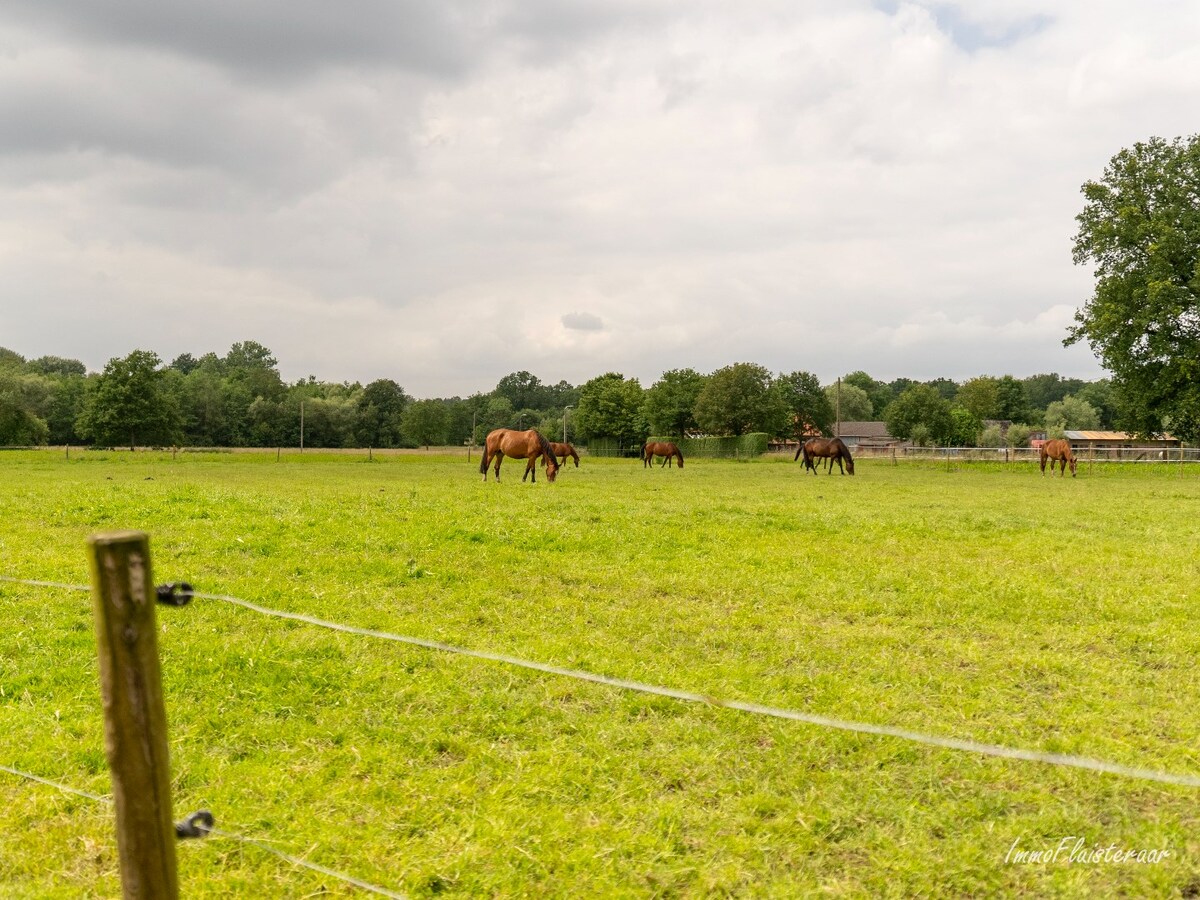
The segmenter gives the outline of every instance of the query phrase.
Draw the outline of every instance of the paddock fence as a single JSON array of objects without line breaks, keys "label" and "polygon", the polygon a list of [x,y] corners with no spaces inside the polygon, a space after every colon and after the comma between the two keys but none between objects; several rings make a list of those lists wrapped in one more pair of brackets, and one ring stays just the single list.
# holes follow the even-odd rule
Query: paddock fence
[{"label": "paddock fence", "polygon": [[[855,459],[885,459],[896,462],[915,461],[939,462],[949,460],[957,462],[1021,463],[1040,463],[1040,450],[1030,447],[1004,447],[990,448],[968,447],[874,447],[861,445],[851,449]],[[1118,447],[1078,448],[1074,451],[1078,463],[1106,463],[1185,464],[1200,463],[1200,448]]]}]

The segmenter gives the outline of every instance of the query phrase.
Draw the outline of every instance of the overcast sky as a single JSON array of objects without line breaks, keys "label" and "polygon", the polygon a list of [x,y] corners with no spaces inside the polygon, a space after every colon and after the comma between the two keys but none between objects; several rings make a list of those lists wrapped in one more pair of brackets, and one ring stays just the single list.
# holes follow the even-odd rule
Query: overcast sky
[{"label": "overcast sky", "polygon": [[77,357],[94,370],[134,350],[224,354],[233,342],[253,339],[273,350],[285,381],[393,379],[418,398],[487,391],[513,370],[574,384],[613,370],[651,384],[668,368],[710,371],[738,361],[832,378],[860,368],[883,380],[1051,372],[1092,379],[1103,375],[1088,347],[1061,347],[1074,312],[1092,292],[1092,272],[1070,260],[1081,189],[1122,148],[1156,135],[1168,138],[1200,131],[1200,3],[1111,0],[908,2],[901,0],[480,0],[211,0],[188,4],[146,0],[6,0],[0,12],[0,344],[24,355]]}]

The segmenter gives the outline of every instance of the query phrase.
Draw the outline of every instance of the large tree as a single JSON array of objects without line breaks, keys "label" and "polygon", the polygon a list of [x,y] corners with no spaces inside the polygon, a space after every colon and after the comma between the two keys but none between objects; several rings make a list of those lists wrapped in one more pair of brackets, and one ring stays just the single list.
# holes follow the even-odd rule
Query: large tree
[{"label": "large tree", "polygon": [[825,387],[824,392],[829,403],[839,421],[869,421],[873,413],[873,403],[867,391],[860,387],[843,381],[840,385],[836,382]]},{"label": "large tree", "polygon": [[886,421],[889,433],[901,439],[910,439],[917,433],[927,434],[935,444],[948,444],[953,437],[955,426],[950,404],[935,387],[927,384],[915,384],[902,392],[888,407]]},{"label": "large tree", "polygon": [[1169,430],[1189,441],[1200,441],[1200,135],[1169,141],[1156,137],[1119,152],[1110,160],[1101,179],[1083,184],[1085,206],[1079,215],[1073,253],[1075,264],[1093,263],[1096,283],[1093,295],[1075,315],[1076,322],[1064,344],[1086,341],[1112,375],[1120,399],[1121,425],[1142,435]]},{"label": "large tree", "polygon": [[796,371],[786,375],[780,375],[772,385],[782,412],[782,420],[773,428],[758,430],[768,430],[771,434],[802,439],[815,433],[831,434],[835,418],[835,410],[826,392],[822,390],[819,380],[815,374],[804,371]]},{"label": "large tree", "polygon": [[[737,363],[713,372],[698,397],[694,411],[698,426],[708,432],[721,435],[740,435],[753,432],[778,433],[786,428],[786,416],[779,391],[773,388],[773,383],[769,370],[755,363]],[[819,381],[816,392],[820,394]]]},{"label": "large tree", "polygon": [[579,434],[585,437],[613,438],[628,446],[636,445],[645,438],[646,430],[642,412],[644,392],[637,379],[626,379],[620,373],[607,373],[591,380],[582,385],[575,418],[575,426]]},{"label": "large tree", "polygon": [[706,377],[693,369],[683,368],[664,372],[660,379],[646,391],[643,412],[653,434],[667,436],[681,436],[697,427],[694,412],[697,399],[706,382]]},{"label": "large tree", "polygon": [[166,390],[159,357],[151,351],[135,350],[125,358],[111,358],[86,401],[78,423],[78,432],[97,443],[115,445],[127,442],[132,449],[139,444],[164,444],[177,440],[180,416],[174,397]]}]

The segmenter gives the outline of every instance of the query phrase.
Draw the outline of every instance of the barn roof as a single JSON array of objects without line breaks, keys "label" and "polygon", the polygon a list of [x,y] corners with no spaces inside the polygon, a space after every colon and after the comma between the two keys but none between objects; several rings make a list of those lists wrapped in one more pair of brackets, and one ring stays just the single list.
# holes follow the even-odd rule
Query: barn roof
[{"label": "barn roof", "polygon": [[886,423],[881,421],[842,421],[839,427],[839,434],[843,437],[851,436],[856,437],[890,440],[892,436],[888,433]]},{"label": "barn roof", "polygon": [[[1146,440],[1135,437],[1125,432],[1115,431],[1065,430],[1064,434],[1067,439],[1072,440],[1111,441],[1123,441]],[[1169,435],[1163,435],[1159,438],[1150,440],[1174,441],[1176,439]]]}]

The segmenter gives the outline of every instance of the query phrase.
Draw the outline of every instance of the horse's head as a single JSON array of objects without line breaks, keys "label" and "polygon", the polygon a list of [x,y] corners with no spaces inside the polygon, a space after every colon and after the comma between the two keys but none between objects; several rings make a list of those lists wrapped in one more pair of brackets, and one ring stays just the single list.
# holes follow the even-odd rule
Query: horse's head
[{"label": "horse's head", "polygon": [[545,456],[546,474],[547,480],[552,483],[555,481],[559,467],[555,456],[552,452]]},{"label": "horse's head", "polygon": [[846,467],[847,473],[852,476],[854,475],[854,463],[852,459],[847,454],[844,458],[844,462]]},{"label": "horse's head", "polygon": [[1075,457],[1071,456],[1069,460],[1069,466],[1073,477],[1076,477],[1076,472],[1077,462]]}]

